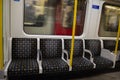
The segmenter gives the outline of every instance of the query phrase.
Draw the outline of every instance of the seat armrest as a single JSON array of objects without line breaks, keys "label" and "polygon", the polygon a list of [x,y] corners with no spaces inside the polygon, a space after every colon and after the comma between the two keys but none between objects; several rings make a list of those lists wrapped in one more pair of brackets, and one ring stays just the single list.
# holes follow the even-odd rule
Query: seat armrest
[{"label": "seat armrest", "polygon": [[[68,63],[68,54],[67,50],[62,50],[62,59],[66,62]],[[65,56],[66,54],[66,58],[65,60]]]},{"label": "seat armrest", "polygon": [[37,52],[37,61],[39,61],[39,49]]},{"label": "seat armrest", "polygon": [[84,53],[83,57],[86,58],[85,55],[87,53],[89,53],[90,57],[90,60],[93,64],[95,69],[96,67],[96,65],[93,60],[94,60],[93,57],[93,56],[90,50],[84,49]]},{"label": "seat armrest", "polygon": [[41,74],[43,70],[42,67],[42,52],[39,50],[38,49],[37,60],[39,67],[39,73]]},{"label": "seat armrest", "polygon": [[42,61],[42,53],[39,49],[38,53],[39,52],[38,56],[40,61],[41,59]]},{"label": "seat armrest", "polygon": [[43,71],[42,64],[42,59],[41,61],[37,61],[39,66],[39,72],[41,75]]},{"label": "seat armrest", "polygon": [[101,49],[101,56],[110,60],[113,61],[113,65],[112,68],[114,68],[116,63],[116,55],[107,49]]},{"label": "seat armrest", "polygon": [[120,59],[120,50],[118,50],[118,52],[116,56],[116,61],[119,61]]},{"label": "seat armrest", "polygon": [[85,57],[85,54],[88,53],[89,53],[90,57],[90,61],[93,62],[93,58],[92,54],[90,50],[84,49],[84,53],[83,57]]},{"label": "seat armrest", "polygon": [[7,76],[8,69],[10,64],[12,60],[9,60],[5,65],[4,71],[4,75]]},{"label": "seat armrest", "polygon": [[116,57],[117,56],[113,53],[106,49],[101,49],[101,56],[110,60],[114,62]]}]

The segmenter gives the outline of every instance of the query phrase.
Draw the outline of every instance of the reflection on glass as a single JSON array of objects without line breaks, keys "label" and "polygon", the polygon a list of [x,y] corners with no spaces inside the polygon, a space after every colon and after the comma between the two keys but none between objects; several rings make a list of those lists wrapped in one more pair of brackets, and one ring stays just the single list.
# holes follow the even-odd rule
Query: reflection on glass
[{"label": "reflection on glass", "polygon": [[[55,27],[55,35],[72,35],[73,20],[74,13],[73,15],[74,9],[74,0],[61,0],[61,2],[58,6],[57,4],[56,12],[56,16]],[[78,36],[82,34],[83,32],[84,23],[86,10],[87,1],[85,0],[78,0],[77,16],[76,29],[75,35]]]},{"label": "reflection on glass", "polygon": [[[23,27],[24,31],[28,34],[32,34],[49,35],[70,35],[70,37],[72,33],[73,19],[74,13],[73,15],[74,7],[74,0],[23,0],[25,1],[24,6],[24,29]],[[76,31],[76,35],[81,35],[83,31],[84,22],[86,9],[86,0],[78,0],[78,4],[77,19]]]},{"label": "reflection on glass", "polygon": [[53,35],[54,33],[54,29],[55,15],[55,11],[56,1],[58,0],[25,0],[24,9],[25,7],[24,12],[24,28],[23,28],[26,33],[29,34],[34,34],[49,35]]},{"label": "reflection on glass", "polygon": [[26,26],[33,26],[42,27],[44,25],[45,15],[44,16],[45,12],[44,9],[45,11],[45,7],[44,7],[46,2],[48,1],[46,0],[25,0],[25,16],[24,21],[25,19],[24,24]]},{"label": "reflection on glass", "polygon": [[101,20],[99,28],[99,35],[105,37],[103,36],[110,37],[115,37],[116,35],[117,30],[118,32],[118,23],[119,25],[118,21],[119,23],[120,11],[120,7],[112,5],[106,4],[104,4],[103,7],[102,11]]},{"label": "reflection on glass", "polygon": [[106,5],[105,8],[105,15],[106,19],[105,23],[106,21],[104,28],[105,26],[105,30],[108,31],[115,31],[116,32],[118,28],[118,20],[120,9],[119,7],[112,6]]},{"label": "reflection on glass", "polygon": [[74,4],[74,0],[67,0],[69,1],[65,0],[62,0],[62,26],[66,28],[71,28],[73,23],[73,16]]}]

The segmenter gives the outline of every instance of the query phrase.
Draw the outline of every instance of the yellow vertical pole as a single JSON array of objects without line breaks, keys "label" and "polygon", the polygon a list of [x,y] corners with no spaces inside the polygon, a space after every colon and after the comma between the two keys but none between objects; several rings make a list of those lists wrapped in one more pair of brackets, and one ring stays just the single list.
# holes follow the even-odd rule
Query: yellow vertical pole
[{"label": "yellow vertical pole", "polygon": [[77,12],[77,8],[78,0],[74,0],[74,14],[73,23],[72,36],[71,48],[70,59],[70,67],[72,67],[73,56],[74,44],[74,38],[75,34],[76,24]]},{"label": "yellow vertical pole", "polygon": [[117,53],[118,49],[118,46],[120,34],[120,16],[119,19],[119,24],[118,29],[116,42],[115,51],[115,55],[117,55],[118,51]]},{"label": "yellow vertical pole", "polygon": [[4,1],[0,0],[0,70],[4,69],[3,68],[3,51],[2,47],[3,49],[2,43],[3,45],[2,38],[2,32],[3,28],[2,30],[3,22],[3,18],[2,20],[3,16],[3,2]]}]

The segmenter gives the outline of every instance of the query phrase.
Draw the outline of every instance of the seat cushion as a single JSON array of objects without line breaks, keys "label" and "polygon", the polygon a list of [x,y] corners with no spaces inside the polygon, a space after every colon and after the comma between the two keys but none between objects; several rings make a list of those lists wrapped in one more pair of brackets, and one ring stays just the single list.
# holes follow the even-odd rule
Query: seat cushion
[{"label": "seat cushion", "polygon": [[72,66],[72,71],[78,71],[85,70],[89,70],[93,69],[93,65],[94,67],[93,63],[92,63],[88,60],[84,58],[80,57],[77,57],[73,58],[73,66],[72,64],[73,68]]},{"label": "seat cushion", "polygon": [[15,76],[28,75],[39,74],[39,67],[37,61],[38,60],[13,60],[10,64],[8,68],[8,76],[14,76],[17,75]]},{"label": "seat cushion", "polygon": [[94,61],[96,65],[96,69],[107,68],[111,68],[113,66],[113,62],[103,57],[97,56],[98,57],[94,57]]},{"label": "seat cushion", "polygon": [[60,72],[58,73],[63,72],[68,72],[69,71],[69,67],[68,64],[61,59],[47,59],[42,61],[43,73],[55,73]]}]

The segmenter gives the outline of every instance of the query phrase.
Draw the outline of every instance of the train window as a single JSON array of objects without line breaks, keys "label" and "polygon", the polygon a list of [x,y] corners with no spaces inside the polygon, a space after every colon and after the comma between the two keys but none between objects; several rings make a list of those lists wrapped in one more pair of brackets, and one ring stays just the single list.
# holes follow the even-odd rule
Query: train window
[{"label": "train window", "polygon": [[103,9],[102,8],[101,20],[99,28],[99,36],[104,37],[115,37],[118,30],[118,26],[120,14],[120,7],[118,6],[108,4],[104,4]]},{"label": "train window", "polygon": [[[74,0],[23,0],[25,1],[24,8],[24,28],[23,28],[26,33],[30,34],[47,35],[72,35],[73,16],[74,14],[73,15],[74,7]],[[77,19],[76,32],[76,36],[79,35],[81,35],[83,32],[84,21],[85,17],[86,7],[87,3],[86,5],[86,0],[78,0],[78,4]]]},{"label": "train window", "polygon": [[48,35],[52,35],[54,32],[54,27],[55,15],[54,17],[55,13],[55,9],[56,1],[58,2],[60,1],[54,0],[23,0],[25,1],[24,8],[24,31],[29,34],[40,34],[44,35],[44,34]]}]

